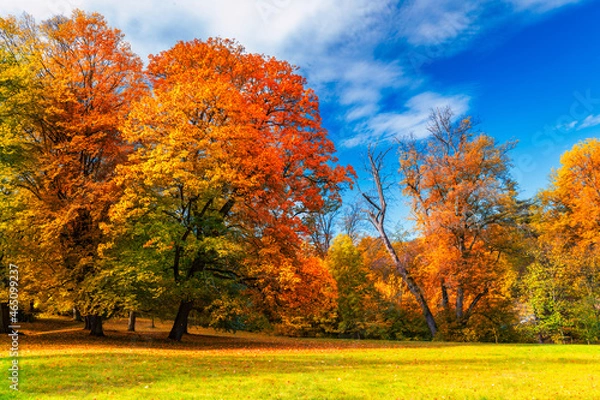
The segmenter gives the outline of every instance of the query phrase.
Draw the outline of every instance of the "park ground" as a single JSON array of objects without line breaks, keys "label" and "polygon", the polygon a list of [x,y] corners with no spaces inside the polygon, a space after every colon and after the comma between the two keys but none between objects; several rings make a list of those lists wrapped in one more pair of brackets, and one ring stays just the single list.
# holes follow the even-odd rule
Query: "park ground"
[{"label": "park ground", "polygon": [[149,320],[139,319],[135,332],[126,332],[126,320],[112,320],[105,324],[106,338],[92,338],[82,329],[83,325],[64,318],[48,318],[22,324],[23,335],[19,337],[19,392],[10,389],[9,370],[14,357],[9,357],[11,342],[5,334],[0,341],[3,347],[2,368],[6,377],[0,389],[0,399],[262,399],[591,399],[600,399],[600,346],[578,345],[481,344],[283,338],[261,334],[244,333],[228,334],[193,327],[180,343],[166,340],[170,323],[158,321],[153,329]]}]

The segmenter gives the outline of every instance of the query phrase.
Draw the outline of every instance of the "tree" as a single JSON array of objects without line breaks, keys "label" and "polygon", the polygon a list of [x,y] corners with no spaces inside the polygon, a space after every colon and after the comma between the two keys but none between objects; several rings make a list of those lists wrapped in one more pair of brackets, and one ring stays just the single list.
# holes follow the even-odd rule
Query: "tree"
[{"label": "tree", "polygon": [[480,302],[487,298],[507,296],[506,279],[509,275],[508,264],[503,256],[503,241],[511,227],[516,201],[515,185],[508,174],[509,160],[507,154],[512,144],[498,146],[490,136],[475,133],[469,118],[454,123],[451,111],[447,109],[432,113],[428,137],[421,140],[407,140],[400,143],[400,181],[404,194],[409,198],[417,232],[422,240],[421,251],[417,258],[410,256],[411,252],[397,252],[386,232],[385,221],[387,206],[381,174],[384,155],[369,154],[370,170],[376,186],[376,196],[364,195],[371,208],[368,212],[372,223],[380,234],[398,272],[419,305],[432,335],[437,333],[439,322],[431,305],[439,304],[441,313],[456,330],[464,328]]},{"label": "tree", "polygon": [[305,217],[305,223],[309,229],[310,235],[310,242],[317,256],[323,259],[325,258],[334,238],[336,221],[340,213],[340,202],[335,202],[335,203],[327,205],[322,209],[316,211],[309,214]]},{"label": "tree", "polygon": [[2,72],[4,79],[15,82],[16,77],[22,76],[22,85],[13,85],[11,99],[2,107],[12,107],[13,119],[3,120],[2,143],[12,147],[11,154],[23,156],[1,159],[12,173],[6,182],[17,196],[23,197],[26,207],[18,217],[24,237],[22,252],[28,255],[22,262],[29,265],[32,276],[37,275],[38,291],[51,293],[55,299],[66,298],[91,317],[91,334],[102,336],[101,316],[110,312],[110,305],[101,303],[107,298],[100,288],[109,289],[106,285],[97,286],[102,267],[97,249],[103,238],[99,225],[107,220],[109,206],[117,199],[118,191],[113,182],[115,166],[122,161],[127,150],[119,129],[129,110],[129,105],[146,90],[141,75],[142,63],[132,52],[119,31],[108,27],[102,16],[75,10],[70,18],[58,16],[37,25],[30,17],[2,19],[2,47],[4,52],[14,56],[11,68]]},{"label": "tree", "polygon": [[387,214],[387,203],[384,184],[382,177],[382,171],[384,162],[385,154],[375,154],[369,150],[368,157],[370,172],[372,178],[375,186],[376,195],[369,195],[363,192],[363,196],[367,202],[369,208],[365,210],[368,216],[370,221],[377,231],[391,260],[393,267],[405,284],[419,306],[429,329],[431,336],[435,337],[438,329],[433,312],[431,310],[421,285],[416,281],[411,267],[412,261],[410,257],[410,253],[398,253],[394,247],[386,228],[385,221]]},{"label": "tree", "polygon": [[352,336],[357,338],[374,337],[386,337],[389,329],[385,316],[386,306],[381,295],[376,288],[369,269],[364,263],[361,253],[353,243],[351,238],[346,235],[340,235],[335,238],[327,256],[327,265],[336,281],[338,290],[338,299],[337,304],[339,320],[338,327],[339,334],[343,336]]},{"label": "tree", "polygon": [[[128,164],[120,169],[119,181],[125,192],[119,202],[111,211],[112,223],[107,229],[117,235],[132,235],[147,240],[138,253],[140,257],[152,252],[157,262],[151,272],[166,279],[164,272],[169,271],[171,292],[181,300],[170,338],[178,341],[186,331],[189,313],[194,309],[203,313],[225,298],[235,298],[249,289],[264,290],[275,287],[285,276],[300,274],[302,242],[309,233],[302,216],[320,209],[327,203],[339,202],[339,187],[349,181],[350,169],[332,166],[334,148],[321,125],[316,96],[288,63],[247,53],[242,47],[229,40],[209,39],[178,43],[171,49],[151,57],[148,72],[154,93],[136,103],[123,135],[137,150],[130,155]],[[273,264],[269,261],[278,256],[287,261],[283,265]]]},{"label": "tree", "polygon": [[600,218],[600,140],[590,139],[575,145],[561,157],[561,167],[553,173],[550,188],[539,192],[537,205],[534,209],[534,218],[533,226],[537,239],[534,262],[529,266],[525,279],[526,299],[533,309],[537,322],[535,330],[541,337],[548,336],[555,341],[565,341],[567,336],[575,336],[588,342],[600,340],[600,289],[599,245],[600,229],[598,225]]},{"label": "tree", "polygon": [[[439,286],[439,299],[447,317],[452,313],[454,322],[459,328],[466,325],[479,303],[486,297],[506,295],[503,284],[508,272],[508,266],[503,256],[503,240],[512,228],[516,204],[516,185],[510,177],[508,152],[513,144],[497,145],[492,137],[475,132],[470,119],[466,118],[456,123],[452,122],[453,116],[449,108],[432,114],[429,130],[431,134],[426,140],[405,142],[400,148],[400,168],[404,193],[410,198],[417,229],[423,237],[427,246],[423,260],[431,272],[429,285]],[[455,301],[452,308],[450,300],[453,296]]]}]

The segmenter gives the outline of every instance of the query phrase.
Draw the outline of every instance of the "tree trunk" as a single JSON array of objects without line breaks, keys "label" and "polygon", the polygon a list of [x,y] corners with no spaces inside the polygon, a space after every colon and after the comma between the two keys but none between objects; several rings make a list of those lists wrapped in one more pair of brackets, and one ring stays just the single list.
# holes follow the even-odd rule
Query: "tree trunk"
[{"label": "tree trunk", "polygon": [[449,313],[449,298],[447,288],[446,288],[444,279],[441,279],[440,286],[441,284],[442,302],[442,307],[446,313]]},{"label": "tree trunk", "polygon": [[0,303],[0,333],[11,333],[12,329],[9,329],[10,321],[10,312],[9,305],[10,304],[2,302],[4,303]]},{"label": "tree trunk", "polygon": [[456,319],[459,323],[463,318],[463,311],[464,293],[462,287],[459,286],[457,289],[456,298]]},{"label": "tree trunk", "polygon": [[75,306],[73,309],[73,319],[78,322],[82,322],[83,320],[80,312]]},{"label": "tree trunk", "polygon": [[102,322],[102,317],[97,315],[90,315],[92,316],[88,316],[90,323],[90,335],[93,336],[100,337],[104,336]]},{"label": "tree trunk", "polygon": [[135,327],[136,319],[137,316],[135,311],[130,311],[129,315],[128,326],[128,331],[134,332],[135,331]]},{"label": "tree trunk", "polygon": [[168,338],[173,340],[180,341],[183,335],[187,333],[188,318],[191,311],[193,307],[193,301],[185,301],[181,300],[179,308],[173,326],[169,334]]},{"label": "tree trunk", "polygon": [[437,332],[437,325],[423,293],[420,287],[406,268],[407,262],[400,259],[397,254],[382,225],[381,225],[378,230],[386,248],[396,267],[396,269],[419,305],[421,309],[433,339]]},{"label": "tree trunk", "polygon": [[155,328],[155,318],[153,315],[151,318],[151,328]]},{"label": "tree trunk", "polygon": [[91,316],[87,315],[85,316],[84,317],[84,323],[85,321],[84,329],[86,330],[90,330],[91,328],[91,322],[90,317]]}]

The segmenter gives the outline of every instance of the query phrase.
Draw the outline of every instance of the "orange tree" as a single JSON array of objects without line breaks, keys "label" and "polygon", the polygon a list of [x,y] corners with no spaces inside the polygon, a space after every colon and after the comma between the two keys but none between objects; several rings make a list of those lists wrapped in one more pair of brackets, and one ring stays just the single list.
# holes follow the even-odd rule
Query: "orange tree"
[{"label": "orange tree", "polygon": [[[481,302],[486,301],[489,306],[498,306],[507,297],[511,282],[509,266],[502,254],[506,244],[504,240],[512,228],[516,194],[515,185],[509,176],[508,145],[498,146],[490,136],[475,133],[469,118],[453,123],[451,110],[447,109],[433,113],[429,127],[430,135],[425,139],[400,142],[400,181],[405,195],[409,197],[418,235],[418,246],[409,246],[399,250],[387,233],[385,222],[387,211],[387,202],[382,174],[384,155],[369,154],[371,173],[375,183],[375,195],[363,193],[368,205],[367,214],[380,236],[394,268],[419,306],[432,336],[437,334],[441,322],[455,332],[462,332]],[[417,254],[407,249],[418,248]]]},{"label": "orange tree", "polygon": [[96,248],[104,239],[98,225],[107,219],[109,206],[117,197],[117,189],[113,182],[114,168],[123,158],[126,148],[119,129],[129,110],[129,106],[144,90],[141,60],[134,55],[118,30],[108,27],[102,16],[75,10],[70,18],[58,16],[37,25],[30,17],[1,19],[1,34],[3,53],[12,55],[10,66],[1,72],[3,81],[14,83],[5,87],[11,94],[1,107],[11,109],[10,118],[2,120],[2,139],[4,152],[12,157],[2,157],[8,175],[4,182],[25,205],[15,217],[14,229],[19,231],[20,262],[37,285],[35,290],[50,297],[54,303],[61,299],[76,303],[91,318],[93,334],[102,335],[101,316],[116,306],[117,298],[106,294],[100,286],[91,284],[90,279],[95,280],[103,267]]},{"label": "orange tree", "polygon": [[433,114],[429,128],[431,134],[426,140],[407,143],[400,149],[400,168],[404,192],[411,200],[412,210],[416,220],[416,226],[422,237],[424,247],[420,262],[427,271],[426,285],[428,289],[430,300],[439,304],[447,322],[457,329],[465,328],[480,302],[485,302],[488,309],[505,302],[512,280],[509,266],[504,254],[507,244],[505,240],[513,228],[513,218],[516,208],[516,193],[515,184],[509,176],[509,160],[507,154],[512,145],[497,145],[492,137],[474,132],[470,119],[464,119],[456,123],[452,123],[452,114],[448,109]]},{"label": "orange tree", "polygon": [[600,218],[600,140],[590,139],[575,145],[561,157],[561,167],[553,173],[550,187],[539,194],[533,225],[537,238],[537,245],[534,252],[535,260],[528,268],[524,281],[524,296],[535,316],[534,332],[543,340],[564,341],[568,335],[587,342],[600,340],[600,287],[599,246],[600,230],[598,222]]},{"label": "orange tree", "polygon": [[281,308],[300,310],[323,301],[325,309],[331,309],[335,288],[327,283],[325,267],[303,255],[302,246],[308,231],[303,216],[321,209],[326,202],[339,201],[339,186],[349,181],[349,169],[332,166],[334,148],[321,125],[316,96],[288,63],[258,55],[245,53],[242,47],[229,40],[179,42],[171,49],[152,57],[147,70],[154,92],[136,103],[124,130],[124,137],[136,148],[120,171],[119,180],[125,193],[112,211],[112,225],[105,228],[117,237],[143,238],[145,245],[130,254],[129,261],[156,260],[145,265],[169,288],[169,297],[178,299],[179,306],[170,338],[179,340],[186,331],[189,312],[194,309],[204,314],[215,309],[236,311],[230,321],[239,321],[240,313],[249,303],[237,294],[255,288],[263,305],[276,304]]}]

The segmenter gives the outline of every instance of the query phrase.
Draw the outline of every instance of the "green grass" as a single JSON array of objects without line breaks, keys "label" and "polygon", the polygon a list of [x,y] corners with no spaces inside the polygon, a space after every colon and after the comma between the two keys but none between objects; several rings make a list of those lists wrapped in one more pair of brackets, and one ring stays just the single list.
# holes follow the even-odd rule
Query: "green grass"
[{"label": "green grass", "polygon": [[[186,336],[183,343],[170,343],[162,339],[164,332],[137,335],[109,330],[110,337],[98,340],[89,339],[77,330],[59,336],[26,336],[21,339],[20,374],[18,399],[328,399],[600,399],[600,347],[580,345],[510,345],[351,341],[276,338],[257,335]],[[7,383],[0,388],[0,398],[11,398]],[[10,360],[4,357],[2,364],[7,372]]]}]

